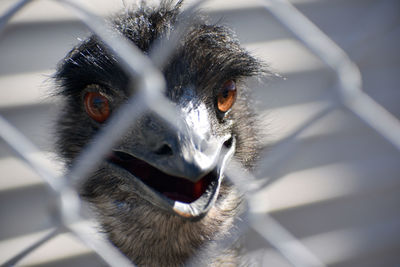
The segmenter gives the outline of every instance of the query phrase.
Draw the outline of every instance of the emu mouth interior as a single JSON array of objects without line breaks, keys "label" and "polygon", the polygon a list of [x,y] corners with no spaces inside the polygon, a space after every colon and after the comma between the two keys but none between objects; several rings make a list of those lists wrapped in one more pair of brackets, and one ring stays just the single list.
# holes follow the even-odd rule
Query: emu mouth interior
[{"label": "emu mouth interior", "polygon": [[191,203],[197,200],[218,183],[218,179],[216,171],[212,171],[196,182],[192,182],[184,178],[169,175],[152,166],[144,161],[126,153],[116,151],[110,156],[108,161],[128,171],[135,177],[141,180],[146,185],[155,191],[171,200],[186,203]]}]

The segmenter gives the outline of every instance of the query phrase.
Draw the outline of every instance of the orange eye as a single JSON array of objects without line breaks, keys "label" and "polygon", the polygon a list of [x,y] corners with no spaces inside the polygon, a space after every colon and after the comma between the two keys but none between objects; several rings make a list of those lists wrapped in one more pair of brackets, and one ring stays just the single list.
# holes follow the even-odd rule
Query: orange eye
[{"label": "orange eye", "polygon": [[84,104],[87,114],[93,119],[98,122],[103,122],[108,118],[110,113],[109,102],[107,98],[101,94],[97,92],[87,92],[84,98]]},{"label": "orange eye", "polygon": [[236,99],[236,91],[237,93],[235,81],[231,80],[228,80],[230,81],[225,82],[222,87],[220,93],[218,94],[217,105],[219,111],[223,112],[227,112],[233,105]]}]

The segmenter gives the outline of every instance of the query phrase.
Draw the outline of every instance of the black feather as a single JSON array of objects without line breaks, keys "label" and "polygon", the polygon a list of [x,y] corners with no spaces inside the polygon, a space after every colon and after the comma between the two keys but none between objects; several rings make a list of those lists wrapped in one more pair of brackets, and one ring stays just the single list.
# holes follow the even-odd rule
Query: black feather
[{"label": "black feather", "polygon": [[[111,241],[133,261],[140,266],[181,266],[196,254],[196,252],[208,243],[222,238],[229,233],[233,220],[240,210],[241,199],[225,178],[216,204],[205,217],[196,222],[188,221],[160,209],[143,199],[132,189],[127,181],[119,178],[106,167],[102,166],[89,178],[81,194],[96,206],[100,220]],[[196,88],[196,93],[214,115],[210,119],[213,129],[213,134],[218,135],[228,132],[237,139],[235,156],[246,168],[251,168],[257,157],[259,150],[258,130],[256,117],[249,99],[249,92],[244,83],[245,78],[260,75],[263,71],[262,64],[241,47],[237,38],[227,27],[208,23],[198,16],[184,37],[180,40],[177,48],[162,71],[167,83],[165,94],[172,102],[178,102],[185,89],[189,86]],[[84,93],[90,88],[105,92],[114,101],[110,109],[114,110],[129,97],[128,85],[133,83],[115,57],[109,53],[107,48],[96,36],[92,36],[77,46],[60,62],[55,78],[59,94],[65,99],[65,106],[58,122],[58,151],[70,165],[101,126],[86,115],[82,102]],[[140,48],[144,54],[148,54],[156,40],[169,36],[178,17],[181,1],[174,5],[169,1],[163,1],[159,7],[153,8],[143,5],[133,10],[124,11],[111,19],[113,27]],[[238,87],[237,101],[230,112],[222,115],[217,112],[215,100],[221,86],[226,80],[235,80]],[[204,263],[210,264],[237,262],[236,250],[230,250],[212,259],[204,259]]]}]

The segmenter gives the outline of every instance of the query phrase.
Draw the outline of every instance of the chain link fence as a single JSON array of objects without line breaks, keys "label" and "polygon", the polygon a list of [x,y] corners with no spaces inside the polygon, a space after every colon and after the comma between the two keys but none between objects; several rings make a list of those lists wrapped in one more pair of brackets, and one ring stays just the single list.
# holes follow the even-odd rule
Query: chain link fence
[{"label": "chain link fence", "polygon": [[[81,19],[93,33],[97,35],[118,58],[126,72],[139,81],[140,89],[117,114],[95,138],[94,142],[89,145],[79,157],[75,165],[62,176],[46,167],[47,158],[43,157],[38,148],[33,144],[26,137],[4,118],[0,116],[0,135],[9,146],[15,151],[19,158],[32,168],[48,185],[53,196],[52,205],[47,216],[54,218],[54,230],[16,255],[10,255],[9,260],[1,266],[13,266],[34,250],[61,233],[67,231],[72,233],[95,252],[110,266],[133,266],[111,243],[91,234],[94,230],[85,224],[79,223],[87,217],[82,209],[82,204],[75,185],[91,172],[128,128],[142,113],[150,110],[165,120],[179,131],[179,127],[176,123],[175,109],[162,94],[165,85],[163,76],[160,70],[176,46],[177,37],[182,35],[190,24],[186,19],[206,1],[195,1],[184,10],[171,38],[158,43],[154,53],[148,57],[126,40],[115,35],[109,35],[108,26],[103,20],[86,9],[79,1],[69,0],[57,0],[56,2],[67,7]],[[282,176],[270,175],[297,147],[298,139],[306,130],[315,125],[337,110],[345,110],[354,114],[372,130],[377,132],[396,149],[400,151],[400,122],[362,90],[362,79],[359,69],[349,58],[343,50],[291,4],[284,0],[265,0],[263,4],[264,12],[269,13],[288,30],[310,51],[328,67],[336,79],[335,85],[325,96],[328,104],[312,115],[268,150],[260,161],[256,177],[251,177],[243,172],[238,162],[231,162],[226,175],[234,183],[247,199],[248,209],[242,221],[236,223],[236,235],[228,238],[217,244],[213,244],[213,250],[227,248],[250,228],[269,243],[293,266],[326,266],[323,260],[311,251],[275,219],[267,213],[258,213],[260,202],[255,199],[256,193],[264,190],[279,180]],[[10,19],[32,1],[24,0],[18,2],[0,17],[0,34],[7,26]],[[208,257],[203,254],[198,257]]]}]

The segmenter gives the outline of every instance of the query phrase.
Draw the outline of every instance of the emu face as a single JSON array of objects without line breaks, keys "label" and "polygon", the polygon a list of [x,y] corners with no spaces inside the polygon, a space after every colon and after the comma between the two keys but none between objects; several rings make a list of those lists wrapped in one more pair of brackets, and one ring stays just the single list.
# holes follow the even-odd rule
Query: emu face
[{"label": "emu face", "polygon": [[[159,252],[132,252],[133,248],[124,244],[131,240],[144,242],[157,239],[156,235],[145,230],[151,227],[156,234],[164,231],[175,231],[178,235],[173,241],[189,248],[174,252],[180,260],[188,257],[192,249],[198,247],[206,240],[214,240],[223,227],[226,231],[238,205],[238,199],[224,178],[224,168],[232,155],[249,168],[257,153],[257,135],[254,116],[247,97],[248,93],[242,81],[245,77],[254,76],[260,72],[260,64],[241,47],[232,33],[224,27],[199,22],[192,25],[163,70],[167,86],[164,94],[176,107],[179,112],[177,119],[181,131],[177,131],[150,111],[137,120],[115,146],[108,157],[86,182],[82,195],[97,205],[106,231],[110,232],[110,238],[129,256],[136,262],[141,262],[140,253],[150,254],[154,257],[161,257]],[[127,76],[114,56],[109,54],[103,44],[94,35],[72,50],[60,64],[56,76],[61,95],[65,98],[65,106],[58,125],[58,149],[69,165],[74,159],[113,113],[130,97],[129,85],[134,84],[133,79]],[[170,7],[163,3],[159,9],[142,8],[116,17],[113,21],[114,27],[147,54],[155,39],[167,36],[175,22],[179,7]],[[178,237],[184,230],[191,237]]]}]

